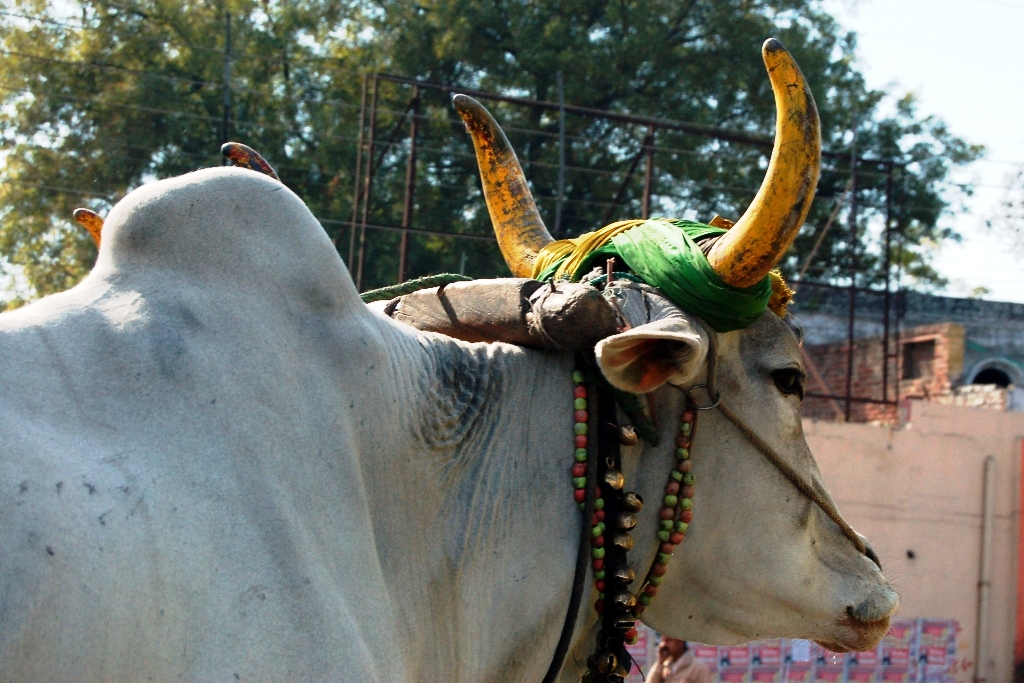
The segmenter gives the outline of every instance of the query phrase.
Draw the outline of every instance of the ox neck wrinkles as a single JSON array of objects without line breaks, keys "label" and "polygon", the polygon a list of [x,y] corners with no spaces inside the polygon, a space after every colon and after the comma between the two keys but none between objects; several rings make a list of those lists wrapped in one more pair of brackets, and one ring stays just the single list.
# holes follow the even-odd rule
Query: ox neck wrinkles
[{"label": "ox neck wrinkles", "polygon": [[697,222],[675,219],[656,218],[648,220],[621,221],[576,238],[554,242],[543,248],[535,261],[533,277],[540,280],[568,279],[576,282],[592,268],[592,264],[602,258],[618,257],[648,284],[661,290],[678,305],[705,320],[719,333],[747,328],[766,310],[772,291],[770,278],[766,277],[751,287],[742,289],[731,286],[721,280],[695,241],[723,234],[725,230]]}]

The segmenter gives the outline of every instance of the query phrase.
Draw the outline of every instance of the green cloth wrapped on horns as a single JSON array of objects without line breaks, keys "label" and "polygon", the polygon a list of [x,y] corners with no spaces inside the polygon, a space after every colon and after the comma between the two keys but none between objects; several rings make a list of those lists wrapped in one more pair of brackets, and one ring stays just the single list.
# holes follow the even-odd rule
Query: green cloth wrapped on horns
[{"label": "green cloth wrapped on horns", "polygon": [[646,283],[659,289],[683,309],[700,317],[719,333],[748,328],[767,309],[772,293],[771,277],[767,276],[749,288],[739,289],[724,283],[714,270],[695,241],[725,233],[724,229],[688,220],[654,218],[647,220],[622,221],[576,238],[551,243],[541,250],[534,265],[533,277],[540,280],[578,280],[598,263],[614,256],[626,264]]}]

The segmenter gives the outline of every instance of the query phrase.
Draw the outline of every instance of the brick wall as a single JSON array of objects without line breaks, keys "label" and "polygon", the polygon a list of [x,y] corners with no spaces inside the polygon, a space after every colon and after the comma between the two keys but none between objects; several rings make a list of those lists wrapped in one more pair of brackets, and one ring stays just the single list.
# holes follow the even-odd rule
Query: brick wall
[{"label": "brick wall", "polygon": [[[895,340],[890,340],[890,356],[887,360],[881,336],[854,340],[851,391],[852,398],[894,401],[898,385],[899,397],[932,400],[951,395],[963,372],[964,354],[964,327],[953,322],[914,327],[903,332],[897,350]],[[807,396],[803,408],[803,416],[816,419],[845,420],[845,401],[841,398],[824,398],[813,395],[822,393],[845,398],[848,373],[848,347],[846,343],[805,345],[804,360],[808,370]],[[875,422],[896,423],[898,416],[896,406],[866,401],[855,401],[851,403],[850,420],[856,422]],[[883,379],[887,380],[888,385],[883,392]],[[883,374],[887,366],[888,375]]]}]

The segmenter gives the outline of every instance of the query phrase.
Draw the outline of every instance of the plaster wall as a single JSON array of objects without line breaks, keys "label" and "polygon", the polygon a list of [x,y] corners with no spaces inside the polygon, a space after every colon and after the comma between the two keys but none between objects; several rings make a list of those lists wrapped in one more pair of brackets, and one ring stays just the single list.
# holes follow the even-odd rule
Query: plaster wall
[{"label": "plaster wall", "polygon": [[[892,294],[889,305],[890,332],[895,335],[898,320],[900,329],[904,331],[912,327],[948,322],[954,322],[964,327],[968,344],[965,370],[978,361],[993,357],[1002,357],[1024,368],[1024,304],[946,297],[905,291]],[[805,283],[799,287],[794,303],[788,308],[802,324],[807,345],[817,345],[846,343],[848,334],[849,292],[846,288],[816,285]],[[861,290],[856,295],[855,338],[881,337],[884,329],[885,298],[882,292]]]},{"label": "plaster wall", "polygon": [[1013,678],[1017,611],[1020,466],[1021,440],[1024,435],[1024,414],[944,405],[915,401],[902,411],[909,419],[900,427],[804,420],[805,433],[824,477],[841,511],[855,528],[869,538],[902,599],[898,617],[954,618],[962,625],[955,669],[956,680],[966,683],[973,678],[978,617],[978,588],[981,546],[983,463],[986,456],[995,456],[994,530],[989,642],[983,644],[982,673],[990,682],[1009,683]]}]

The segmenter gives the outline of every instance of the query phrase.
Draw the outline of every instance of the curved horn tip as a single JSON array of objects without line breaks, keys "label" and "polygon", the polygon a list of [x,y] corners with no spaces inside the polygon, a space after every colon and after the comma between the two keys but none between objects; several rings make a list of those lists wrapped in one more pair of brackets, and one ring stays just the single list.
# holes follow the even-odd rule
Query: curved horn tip
[{"label": "curved horn tip", "polygon": [[770,76],[777,67],[784,65],[798,72],[802,81],[802,74],[793,56],[783,44],[778,40],[774,38],[769,38],[764,43],[762,47],[762,57]]},{"label": "curved horn tip", "polygon": [[473,121],[481,120],[489,122],[496,126],[498,125],[493,119],[488,110],[477,100],[469,96],[461,94],[454,94],[452,97],[452,103],[457,112],[463,120],[467,124]]},{"label": "curved horn tip", "polygon": [[454,107],[459,110],[467,109],[474,106],[482,108],[482,105],[475,99],[467,95],[459,93],[453,93],[451,98]]},{"label": "curved horn tip", "polygon": [[221,154],[235,166],[246,168],[269,176],[280,182],[280,178],[274,169],[260,154],[250,147],[242,143],[234,142],[226,142],[220,148]]},{"label": "curved horn tip", "polygon": [[104,220],[98,213],[86,208],[78,208],[73,211],[73,219],[86,230],[93,239],[96,245],[99,246],[101,240],[101,236]]},{"label": "curved horn tip", "polygon": [[496,120],[480,102],[466,95],[457,94],[452,97],[452,101],[473,141],[485,199],[501,252],[512,273],[517,277],[530,277],[538,252],[553,240],[543,223],[516,155]]},{"label": "curved horn tip", "polygon": [[779,40],[770,37],[761,47],[776,103],[776,132],[772,155],[764,181],[753,201],[733,228],[715,244],[708,256],[714,270],[727,284],[743,288],[751,286],[763,279],[783,255],[795,238],[809,209],[817,182],[820,165],[820,122],[812,93],[796,62]]},{"label": "curved horn tip", "polygon": [[789,54],[788,50],[784,46],[779,40],[773,37],[770,37],[763,42],[762,49],[762,55],[766,57],[773,55],[779,52],[783,52]]}]

